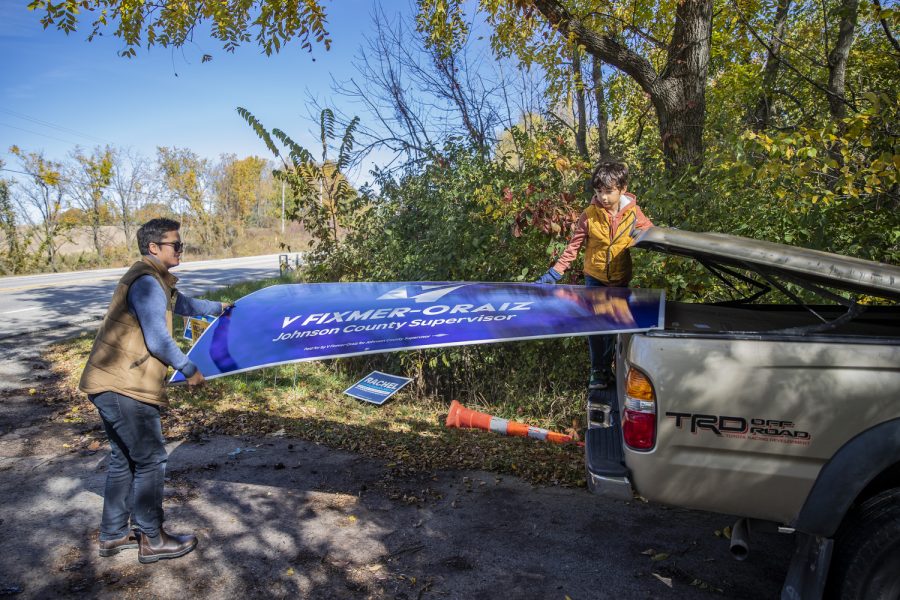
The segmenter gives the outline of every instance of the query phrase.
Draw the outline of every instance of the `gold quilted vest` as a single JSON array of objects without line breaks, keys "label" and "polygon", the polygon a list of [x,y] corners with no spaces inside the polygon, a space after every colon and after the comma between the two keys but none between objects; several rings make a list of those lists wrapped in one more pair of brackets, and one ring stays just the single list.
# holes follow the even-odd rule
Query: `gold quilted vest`
[{"label": "gold quilted vest", "polygon": [[635,211],[636,203],[632,202],[621,214],[617,227],[611,232],[611,222],[604,210],[593,203],[586,210],[588,216],[587,227],[587,242],[584,260],[584,272],[611,286],[626,286],[632,277],[632,262],[628,248],[632,241],[637,217]]}]

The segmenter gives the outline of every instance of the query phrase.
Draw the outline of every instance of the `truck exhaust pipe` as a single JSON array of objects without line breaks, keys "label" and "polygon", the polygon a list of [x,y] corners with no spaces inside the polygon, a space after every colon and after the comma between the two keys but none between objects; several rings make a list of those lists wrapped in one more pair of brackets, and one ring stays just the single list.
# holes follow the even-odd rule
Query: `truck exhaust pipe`
[{"label": "truck exhaust pipe", "polygon": [[731,536],[730,550],[734,558],[739,561],[745,560],[749,554],[749,547],[750,527],[747,518],[740,518],[735,524],[732,529]]}]

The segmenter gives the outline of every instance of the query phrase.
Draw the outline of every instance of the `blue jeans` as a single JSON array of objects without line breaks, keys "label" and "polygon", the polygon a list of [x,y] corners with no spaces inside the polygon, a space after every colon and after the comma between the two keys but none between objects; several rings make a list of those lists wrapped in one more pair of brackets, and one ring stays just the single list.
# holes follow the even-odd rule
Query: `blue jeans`
[{"label": "blue jeans", "polygon": [[158,535],[163,519],[162,501],[165,472],[168,457],[161,429],[160,410],[158,406],[144,403],[114,392],[105,392],[88,397],[100,413],[110,445],[110,455],[100,530],[100,540],[118,540],[129,532],[129,516],[137,529],[151,537]]},{"label": "blue jeans", "polygon": [[[616,339],[616,335],[596,335],[592,336],[588,336],[588,340],[591,368],[592,371],[600,371],[603,377],[608,379],[612,376],[611,367]],[[585,273],[585,287],[609,287],[608,285],[597,279]]]}]

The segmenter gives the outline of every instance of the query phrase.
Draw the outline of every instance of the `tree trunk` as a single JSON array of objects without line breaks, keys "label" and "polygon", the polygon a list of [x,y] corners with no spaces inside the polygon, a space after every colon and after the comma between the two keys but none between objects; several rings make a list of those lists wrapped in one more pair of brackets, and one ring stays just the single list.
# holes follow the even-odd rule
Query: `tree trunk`
[{"label": "tree trunk", "polygon": [[589,160],[589,156],[587,144],[587,127],[586,108],[584,84],[582,76],[581,59],[580,49],[576,48],[573,51],[573,70],[574,92],[576,119],[576,132],[575,139],[577,152],[584,160]]},{"label": "tree trunk", "polygon": [[668,51],[667,63],[650,94],[657,114],[666,169],[678,174],[690,166],[702,166],[704,154],[703,135],[705,116],[705,92],[709,61],[712,12],[713,0],[685,0],[676,8],[676,21]]},{"label": "tree trunk", "polygon": [[610,154],[608,134],[608,116],[605,99],[604,84],[602,76],[602,61],[595,56],[592,59],[592,77],[597,108],[598,150],[599,156],[601,160],[609,156]]},{"label": "tree trunk", "polygon": [[123,206],[122,221],[123,230],[125,238],[125,244],[127,248],[129,246],[132,238],[131,223],[131,215],[128,211],[127,207]]},{"label": "tree trunk", "polygon": [[103,257],[103,250],[100,235],[101,225],[99,217],[99,206],[97,206],[94,215],[92,215],[92,231],[93,241],[98,258],[98,263],[102,263]]},{"label": "tree trunk", "polygon": [[771,119],[774,90],[780,64],[781,47],[784,36],[791,0],[778,0],[772,33],[767,51],[766,61],[763,70],[762,87],[752,114],[748,115],[747,122],[754,131],[763,131],[769,128]]},{"label": "tree trunk", "polygon": [[53,272],[57,272],[55,245],[55,237],[53,232],[53,228],[50,224],[45,222],[44,229],[44,243],[46,246],[48,262]]},{"label": "tree trunk", "polygon": [[885,18],[881,15],[882,9],[880,2],[880,0],[873,0],[873,2],[876,7],[876,18],[878,18],[879,22],[886,37],[894,49],[894,51],[900,54],[900,45],[891,32],[890,27]]},{"label": "tree trunk", "polygon": [[682,173],[689,168],[702,165],[704,156],[703,135],[705,116],[705,93],[709,59],[713,0],[684,0],[678,4],[672,36],[668,47],[665,67],[659,74],[648,59],[623,45],[613,37],[601,35],[573,16],[556,0],[531,0],[536,8],[564,35],[573,35],[576,42],[584,46],[589,53],[629,75],[648,93],[656,110],[666,170],[674,174]]},{"label": "tree trunk", "polygon": [[858,0],[843,0],[839,10],[840,20],[838,38],[836,43],[828,58],[829,78],[827,88],[829,92],[828,96],[829,108],[833,120],[843,119],[847,114],[847,104],[845,98],[845,83],[846,69],[850,50],[854,39],[858,10]]}]

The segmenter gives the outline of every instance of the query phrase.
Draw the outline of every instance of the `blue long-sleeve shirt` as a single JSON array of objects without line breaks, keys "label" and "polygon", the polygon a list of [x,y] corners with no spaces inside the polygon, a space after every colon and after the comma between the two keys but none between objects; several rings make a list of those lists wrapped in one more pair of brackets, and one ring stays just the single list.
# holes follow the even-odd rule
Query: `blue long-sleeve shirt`
[{"label": "blue long-sleeve shirt", "polygon": [[[180,349],[172,337],[166,323],[167,298],[164,291],[158,281],[150,275],[145,275],[135,280],[129,288],[127,299],[130,312],[136,316],[140,325],[146,346],[151,354],[160,361],[180,371],[187,377],[191,377],[196,372],[197,368]],[[219,302],[192,298],[177,292],[174,313],[184,316],[193,316],[211,314],[221,314],[223,305]]]}]

